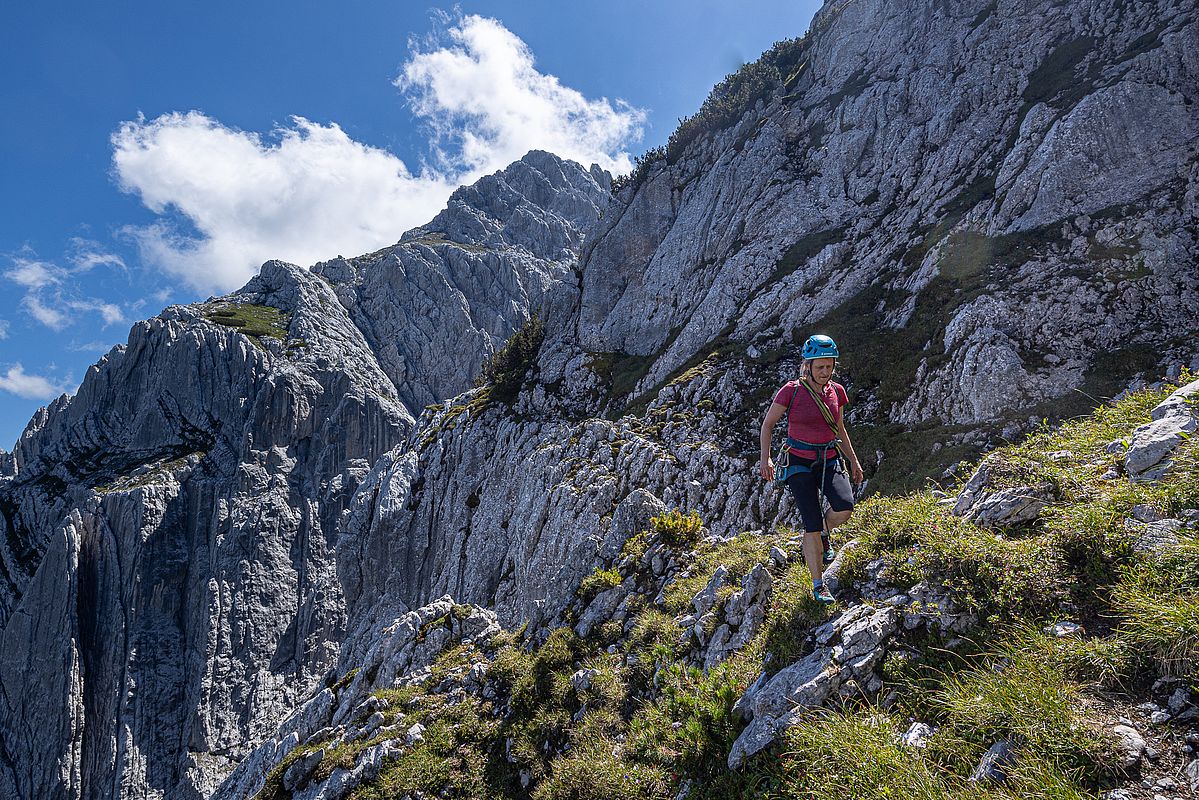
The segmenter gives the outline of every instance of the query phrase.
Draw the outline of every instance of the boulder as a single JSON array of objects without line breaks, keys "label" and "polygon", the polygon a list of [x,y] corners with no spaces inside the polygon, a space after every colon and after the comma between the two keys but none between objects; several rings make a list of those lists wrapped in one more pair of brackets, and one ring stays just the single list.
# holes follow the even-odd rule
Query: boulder
[{"label": "boulder", "polygon": [[1185,439],[1199,427],[1199,379],[1179,388],[1152,411],[1152,421],[1140,426],[1134,432],[1125,459],[1125,468],[1133,481],[1151,481],[1160,479],[1170,467],[1170,456]]},{"label": "boulder", "polygon": [[1037,518],[1046,504],[1043,487],[1022,486],[999,490],[981,497],[973,506],[968,517],[978,525],[992,528],[1029,522]]},{"label": "boulder", "polygon": [[1194,759],[1189,762],[1185,768],[1185,772],[1191,791],[1199,791],[1199,759]]},{"label": "boulder", "polygon": [[1125,522],[1125,528],[1135,537],[1133,541],[1133,548],[1136,552],[1146,555],[1152,554],[1178,545],[1179,541],[1178,533],[1183,528],[1182,521],[1175,519],[1167,519],[1146,523],[1140,523],[1128,518]]},{"label": "boulder", "polygon": [[927,748],[929,740],[935,732],[934,728],[925,723],[919,722],[914,722],[908,729],[908,730],[899,736],[899,740],[900,744],[906,747],[920,749]]},{"label": "boulder", "polygon": [[733,744],[727,762],[730,769],[737,769],[746,758],[772,744],[778,731],[787,726],[783,721],[798,707],[808,708],[821,706],[840,686],[840,670],[833,660],[829,649],[821,648],[787,667],[766,681],[759,680],[739,700],[735,707],[748,711],[753,719]]},{"label": "boulder", "polygon": [[1052,487],[1048,484],[998,488],[992,486],[993,476],[997,463],[992,455],[982,462],[954,501],[953,513],[971,520],[980,526],[992,528],[1026,523],[1036,519],[1052,497]]},{"label": "boulder", "polygon": [[717,594],[720,588],[727,583],[728,569],[723,565],[719,565],[714,572],[706,586],[696,594],[692,600],[692,604],[696,611],[696,615],[701,617],[711,610],[716,603],[718,598]]},{"label": "boulder", "polygon": [[625,600],[630,592],[621,584],[598,594],[589,604],[575,626],[576,633],[581,637],[587,637],[597,628],[605,622],[611,619],[618,606]]},{"label": "boulder", "polygon": [[970,777],[970,781],[975,783],[990,782],[1003,783],[1006,779],[1006,768],[1010,767],[1016,761],[1016,755],[1011,743],[1006,740],[1000,740],[993,745],[983,756]]},{"label": "boulder", "polygon": [[325,752],[322,747],[297,759],[285,770],[282,780],[283,786],[287,791],[292,792],[301,787],[323,757]]},{"label": "boulder", "polygon": [[1109,730],[1115,738],[1116,747],[1121,757],[1120,766],[1125,769],[1135,767],[1145,753],[1146,743],[1143,737],[1131,726],[1123,724],[1117,724]]}]

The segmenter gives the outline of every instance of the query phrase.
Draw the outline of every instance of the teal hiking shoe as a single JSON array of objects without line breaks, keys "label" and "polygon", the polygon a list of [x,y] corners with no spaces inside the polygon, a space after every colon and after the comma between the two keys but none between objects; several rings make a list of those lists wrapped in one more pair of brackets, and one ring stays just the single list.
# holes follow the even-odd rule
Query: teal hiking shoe
[{"label": "teal hiking shoe", "polygon": [[813,596],[816,601],[828,605],[836,603],[835,599],[824,585],[823,585],[813,587]]}]

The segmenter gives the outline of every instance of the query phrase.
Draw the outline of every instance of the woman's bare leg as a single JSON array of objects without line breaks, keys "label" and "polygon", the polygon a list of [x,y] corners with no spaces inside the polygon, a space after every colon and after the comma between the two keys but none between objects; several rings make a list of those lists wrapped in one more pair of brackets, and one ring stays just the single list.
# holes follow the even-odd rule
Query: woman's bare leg
[{"label": "woman's bare leg", "polygon": [[823,546],[821,537],[822,531],[806,531],[803,537],[803,553],[805,562],[812,576],[814,582],[821,581],[823,574]]}]

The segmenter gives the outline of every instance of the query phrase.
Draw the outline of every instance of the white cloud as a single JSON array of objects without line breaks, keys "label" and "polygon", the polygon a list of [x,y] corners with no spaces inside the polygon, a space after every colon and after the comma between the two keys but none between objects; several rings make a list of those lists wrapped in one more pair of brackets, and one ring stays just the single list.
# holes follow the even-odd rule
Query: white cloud
[{"label": "white cloud", "polygon": [[[74,268],[64,268],[52,262],[41,260],[31,248],[25,247],[17,254],[8,254],[10,265],[1,275],[26,290],[19,303],[36,321],[56,331],[61,331],[80,319],[81,314],[95,313],[101,315],[105,326],[125,321],[125,315],[118,305],[99,299],[85,296],[81,290],[79,274],[87,272],[98,266],[107,266],[125,269],[124,261],[118,256],[107,252],[97,243],[82,238],[72,238],[69,244],[68,260],[73,264]],[[9,326],[8,321],[0,320],[0,340],[7,337]]]},{"label": "white cloud", "polygon": [[127,273],[127,266],[124,260],[119,255],[109,252],[100,244],[91,240],[75,237],[70,240],[71,251],[67,259],[74,265],[73,272],[86,272],[98,266],[116,267]]},{"label": "white cloud", "polygon": [[[69,271],[52,263],[25,256],[10,256],[13,265],[3,273],[4,277],[25,288],[26,292],[20,303],[35,320],[56,331],[62,330],[79,319],[79,314],[96,313],[102,317],[105,326],[125,321],[125,315],[118,305],[100,299],[81,296],[73,275],[77,272],[85,271],[101,263],[115,265],[111,259],[105,258],[98,262]],[[0,320],[0,339],[7,337],[8,322]]]},{"label": "white cloud", "polygon": [[266,259],[277,258],[304,265],[339,254],[354,255],[394,243],[404,231],[432,218],[457,186],[505,166],[532,149],[546,149],[589,165],[592,161],[622,172],[631,165],[624,145],[639,137],[645,114],[621,102],[591,101],[535,68],[527,46],[495,20],[468,15],[447,30],[448,46],[414,50],[395,83],[410,97],[414,114],[427,120],[435,138],[430,144],[435,165],[415,175],[392,153],[353,140],[336,124],[325,125],[299,117],[266,135],[232,129],[196,110],[125,122],[112,136],[114,174],[122,190],[135,194],[162,219],[150,225],[126,228],[144,259],[202,291],[226,291],[242,285]]},{"label": "white cloud", "polygon": [[115,343],[96,340],[80,343],[74,343],[68,346],[67,349],[76,352],[80,352],[99,355],[103,355],[112,349]]},{"label": "white cloud", "polygon": [[563,85],[556,77],[538,72],[529,46],[496,20],[473,15],[462,17],[447,33],[450,45],[413,53],[394,83],[409,95],[414,112],[429,121],[437,137],[436,144],[443,163],[477,175],[500,169],[532,149],[543,149],[587,165],[594,162],[617,173],[631,170],[632,161],[624,146],[639,139],[646,114],[618,99],[614,105],[605,98],[589,101],[578,91]]},{"label": "white cloud", "polygon": [[70,387],[70,382],[53,380],[43,376],[33,375],[25,373],[21,364],[16,363],[0,376],[0,389],[17,395],[25,399],[38,400],[51,400],[64,392]]},{"label": "white cloud", "polygon": [[104,321],[105,326],[125,322],[125,316],[119,307],[115,304],[92,298],[78,300],[65,300],[65,306],[72,311],[88,313],[92,312],[100,314]]},{"label": "white cloud", "polygon": [[104,327],[126,321],[126,317],[120,308],[115,304],[93,298],[67,298],[60,291],[51,296],[35,293],[29,293],[22,299],[22,305],[38,322],[57,331],[63,330],[79,319],[79,314],[96,313],[102,316]]},{"label": "white cloud", "polygon": [[154,213],[179,212],[200,232],[198,238],[182,234],[169,219],[129,230],[147,262],[160,265],[201,291],[228,290],[243,284],[264,260],[275,258],[306,265],[337,254],[355,255],[396,241],[404,230],[426,220],[455,187],[440,176],[412,176],[401,161],[388,152],[353,141],[336,125],[325,126],[296,117],[292,127],[276,130],[274,143],[254,133],[234,130],[195,111],[126,123],[113,136],[115,170],[122,189],[138,194]]},{"label": "white cloud", "polygon": [[4,273],[5,277],[28,289],[35,290],[62,283],[67,274],[65,270],[51,263],[29,258],[13,256],[12,260],[13,266]]},{"label": "white cloud", "polygon": [[69,320],[64,308],[44,303],[39,295],[30,293],[23,298],[22,304],[25,308],[37,321],[54,330],[63,330],[67,325]]}]

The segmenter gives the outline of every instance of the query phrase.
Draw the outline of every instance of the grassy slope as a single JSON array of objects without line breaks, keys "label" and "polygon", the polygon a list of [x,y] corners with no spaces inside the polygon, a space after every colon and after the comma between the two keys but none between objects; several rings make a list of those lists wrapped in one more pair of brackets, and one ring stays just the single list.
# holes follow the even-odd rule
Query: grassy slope
[{"label": "grassy slope", "polygon": [[[869,499],[838,537],[860,543],[846,558],[848,602],[870,563],[883,558],[885,578],[900,589],[924,579],[947,585],[955,602],[975,611],[986,624],[968,638],[948,641],[933,633],[907,633],[901,645],[916,655],[884,661],[882,692],[816,713],[736,773],[724,767],[729,748],[744,724],[731,706],[764,666],[775,671],[804,654],[810,630],[845,606],[829,610],[812,603],[803,566],[774,569],[774,592],[762,630],[745,648],[707,674],[687,664],[674,620],[719,563],[737,580],[766,558],[773,543],[794,551],[793,532],[783,530],[696,548],[690,574],[667,587],[663,607],[640,595],[633,603],[631,632],[612,622],[584,641],[562,627],[536,648],[516,634],[446,653],[421,691],[396,692],[389,712],[429,725],[424,742],[388,764],[375,782],[357,789],[354,798],[390,798],[418,790],[446,797],[671,798],[692,778],[690,797],[820,797],[833,788],[848,798],[1079,798],[1122,783],[1103,724],[1144,696],[1156,675],[1179,675],[1193,687],[1199,672],[1199,542],[1185,538],[1180,547],[1150,556],[1135,554],[1124,521],[1134,504],[1148,504],[1166,515],[1199,505],[1199,447],[1185,444],[1172,477],[1151,486],[1100,477],[1121,458],[1104,451],[1108,441],[1128,437],[1172,387],[1137,394],[992,454],[1000,485],[1048,484],[1058,497],[1032,525],[995,533],[956,518],[932,491]],[[1004,786],[979,787],[967,781],[980,756],[1000,737],[1015,742],[1019,758]],[[649,541],[669,541],[683,554],[693,545],[698,520],[675,513],[626,545],[626,571]],[[485,699],[448,690],[473,662],[488,661],[496,696]],[[894,738],[913,718],[938,726],[926,749],[905,749]],[[1064,619],[1082,621],[1086,634],[1057,640],[1040,632],[1045,623]],[[590,595],[629,577],[607,568],[582,587]],[[592,670],[590,686],[579,688],[570,679],[580,669]],[[366,741],[337,756],[347,767]],[[265,796],[277,796],[283,764]]]}]

